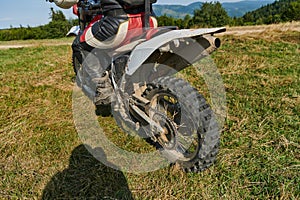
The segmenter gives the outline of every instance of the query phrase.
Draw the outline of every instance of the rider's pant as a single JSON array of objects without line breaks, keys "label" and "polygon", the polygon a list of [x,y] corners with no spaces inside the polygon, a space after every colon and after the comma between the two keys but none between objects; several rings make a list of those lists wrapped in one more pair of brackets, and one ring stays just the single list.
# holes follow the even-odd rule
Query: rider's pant
[{"label": "rider's pant", "polygon": [[93,48],[104,49],[110,49],[119,46],[122,42],[126,36],[128,28],[128,18],[126,14],[123,9],[115,9],[105,13],[105,15],[99,20],[94,23],[86,29],[80,38],[80,43],[85,50],[92,50]]}]

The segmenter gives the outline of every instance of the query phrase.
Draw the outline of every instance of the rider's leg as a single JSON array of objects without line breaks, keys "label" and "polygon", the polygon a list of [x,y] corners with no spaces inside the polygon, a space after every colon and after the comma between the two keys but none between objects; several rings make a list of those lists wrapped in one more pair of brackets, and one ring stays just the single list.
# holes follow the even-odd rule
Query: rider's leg
[{"label": "rider's leg", "polygon": [[80,35],[77,35],[74,40],[72,44],[72,48],[73,56],[75,56],[78,60],[81,65],[83,60],[81,53],[82,49],[83,50],[80,44]]},{"label": "rider's leg", "polygon": [[[104,53],[106,49],[115,47],[119,45],[121,40],[123,36],[119,34],[122,34],[126,36],[127,27],[125,32],[125,33],[120,32],[120,25],[126,23],[128,19],[126,14],[121,8],[116,10],[108,11],[105,16],[99,21],[95,23],[90,27],[86,30],[80,38],[80,47],[78,48],[86,49],[90,52],[94,47],[98,52],[100,48]],[[110,80],[109,75],[106,71],[102,76],[100,75],[96,77],[94,76],[91,78],[96,86],[95,93],[94,102],[96,106],[100,106],[109,104],[111,95],[113,93],[113,89]],[[101,59],[104,59],[100,56],[99,56],[101,65],[103,65]],[[75,43],[73,49],[76,51],[77,47]],[[109,67],[109,63],[107,66],[100,66],[105,68]],[[94,66],[88,66],[88,68],[92,68]]]}]

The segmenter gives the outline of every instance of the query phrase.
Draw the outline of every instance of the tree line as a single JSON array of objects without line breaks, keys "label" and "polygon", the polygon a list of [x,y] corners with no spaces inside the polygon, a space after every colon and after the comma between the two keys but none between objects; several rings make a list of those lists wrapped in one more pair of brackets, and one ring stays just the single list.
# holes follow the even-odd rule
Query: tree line
[{"label": "tree line", "polygon": [[278,0],[280,1],[276,1],[272,4],[266,5],[255,11],[249,12],[244,15],[242,19],[242,21],[245,25],[252,24],[270,24],[283,22],[294,21],[299,21],[300,19],[300,0]]},{"label": "tree line", "polygon": [[258,25],[265,24],[282,23],[280,22],[299,21],[300,19],[300,0],[278,0],[271,4],[261,7],[261,8],[251,12],[247,12],[244,16],[238,18],[236,17],[231,18],[223,7],[221,3],[217,2],[203,3],[202,8],[194,10],[194,17],[187,15],[183,19],[178,19],[165,15],[158,17],[159,26],[177,26],[180,28],[207,27],[230,26]]},{"label": "tree line", "polygon": [[[256,25],[277,23],[291,21],[300,21],[300,0],[276,0],[274,3],[264,6],[257,10],[247,13],[243,16],[238,18],[235,17],[231,18],[219,2],[209,2],[203,3],[199,9],[194,10],[194,16],[186,15],[182,20],[165,15],[157,17],[159,27],[160,26],[176,26],[180,28],[210,27],[231,26]],[[0,41],[15,40],[38,39],[48,39],[64,37],[71,27],[77,24],[77,20],[67,20],[62,12],[63,11],[56,11],[51,7],[51,20],[49,24],[43,26],[33,27],[26,27],[12,28],[4,30],[0,30]]]},{"label": "tree line", "polygon": [[46,39],[61,38],[66,36],[66,34],[69,30],[76,22],[73,20],[67,20],[62,11],[55,11],[52,7],[51,9],[51,13],[50,15],[51,19],[50,23],[47,24],[42,26],[34,27],[26,26],[28,27],[22,27],[20,24],[20,27],[16,28],[12,28],[8,29],[0,30],[0,41],[18,40],[37,39]]}]

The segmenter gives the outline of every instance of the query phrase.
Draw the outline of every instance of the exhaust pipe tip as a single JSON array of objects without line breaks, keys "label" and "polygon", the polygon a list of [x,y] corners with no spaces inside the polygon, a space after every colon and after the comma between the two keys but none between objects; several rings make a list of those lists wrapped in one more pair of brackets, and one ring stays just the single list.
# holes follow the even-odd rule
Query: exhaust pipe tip
[{"label": "exhaust pipe tip", "polygon": [[221,40],[219,38],[215,38],[214,43],[215,47],[218,48],[221,46]]},{"label": "exhaust pipe tip", "polygon": [[219,38],[209,35],[205,35],[201,37],[205,39],[205,40],[199,43],[206,49],[216,49],[220,47],[221,45],[221,40]]}]

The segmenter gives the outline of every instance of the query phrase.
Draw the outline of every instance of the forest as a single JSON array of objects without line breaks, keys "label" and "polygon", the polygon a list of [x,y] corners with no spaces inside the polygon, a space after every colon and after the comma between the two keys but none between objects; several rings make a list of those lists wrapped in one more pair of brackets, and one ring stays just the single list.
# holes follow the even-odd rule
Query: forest
[{"label": "forest", "polygon": [[[177,26],[180,28],[196,28],[209,27],[232,26],[254,25],[269,24],[293,21],[300,21],[300,0],[279,0],[262,7],[254,11],[248,12],[242,17],[230,17],[226,11],[219,2],[209,2],[203,3],[199,9],[194,9],[194,16],[187,15],[183,18],[175,18],[165,15],[157,17],[159,26]],[[77,20],[67,20],[63,13],[60,11],[55,11],[52,7],[51,12],[51,22],[45,25],[36,27],[22,27],[0,30],[0,41],[36,39],[44,39],[61,38],[65,36],[69,29],[77,23]]]},{"label": "forest", "polygon": [[228,26],[260,25],[265,24],[270,24],[300,20],[300,0],[278,0],[271,4],[269,4],[251,12],[247,12],[244,16],[240,17],[235,17],[231,18],[226,11],[219,2],[209,2],[203,3],[202,8],[194,10],[194,16],[187,15],[182,19],[178,19],[170,17],[165,15],[158,17],[158,21],[160,26],[177,26],[180,28],[190,28]]},{"label": "forest", "polygon": [[0,41],[20,40],[35,39],[49,39],[60,38],[65,37],[67,32],[68,32],[71,27],[77,25],[77,20],[67,20],[62,11],[55,11],[52,7],[51,9],[51,19],[50,23],[47,24],[42,26],[34,27],[23,27],[21,26],[17,28],[13,28],[0,30]]}]

